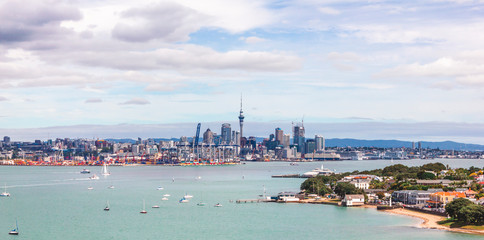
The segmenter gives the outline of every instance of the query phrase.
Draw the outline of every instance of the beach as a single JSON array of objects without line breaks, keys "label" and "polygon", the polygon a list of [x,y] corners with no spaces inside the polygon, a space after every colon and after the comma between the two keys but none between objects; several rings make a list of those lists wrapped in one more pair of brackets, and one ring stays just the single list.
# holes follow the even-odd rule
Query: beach
[{"label": "beach", "polygon": [[404,208],[395,208],[397,209],[384,210],[384,212],[395,214],[404,215],[419,218],[424,221],[418,226],[422,228],[434,229],[438,229],[450,231],[454,232],[474,234],[484,235],[484,230],[478,230],[459,228],[452,228],[438,224],[438,222],[447,219],[441,216],[425,213],[419,212]]}]

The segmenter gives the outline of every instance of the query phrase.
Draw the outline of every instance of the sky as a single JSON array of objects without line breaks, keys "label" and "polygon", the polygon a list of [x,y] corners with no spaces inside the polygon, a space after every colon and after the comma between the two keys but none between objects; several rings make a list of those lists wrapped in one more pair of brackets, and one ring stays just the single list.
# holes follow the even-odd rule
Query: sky
[{"label": "sky", "polygon": [[[291,123],[305,121],[307,134],[320,134],[329,138],[340,137],[371,139],[428,140],[454,140],[484,145],[484,1],[462,0],[399,1],[313,0],[288,1],[280,0],[200,0],[196,1],[58,0],[11,1],[0,0],[0,133],[21,140],[45,139],[55,134],[71,137],[106,137],[119,136],[134,137],[146,134],[139,129],[154,127],[151,137],[192,136],[198,122],[202,122],[202,131],[211,126],[218,132],[222,122],[230,122],[236,131],[242,94],[245,122],[254,127],[243,132],[264,137],[273,132],[273,126],[283,126],[286,133],[291,132]],[[405,126],[411,126],[416,131],[407,131]],[[119,126],[132,126],[121,131]]]}]

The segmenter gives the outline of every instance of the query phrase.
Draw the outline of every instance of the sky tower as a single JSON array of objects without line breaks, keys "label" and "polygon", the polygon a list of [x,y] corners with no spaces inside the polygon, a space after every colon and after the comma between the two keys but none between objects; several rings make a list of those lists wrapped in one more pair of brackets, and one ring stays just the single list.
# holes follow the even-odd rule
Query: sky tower
[{"label": "sky tower", "polygon": [[241,100],[240,113],[238,119],[239,117],[240,131],[240,144],[242,147],[243,131],[243,127],[244,117],[242,107],[242,94],[241,96]]}]

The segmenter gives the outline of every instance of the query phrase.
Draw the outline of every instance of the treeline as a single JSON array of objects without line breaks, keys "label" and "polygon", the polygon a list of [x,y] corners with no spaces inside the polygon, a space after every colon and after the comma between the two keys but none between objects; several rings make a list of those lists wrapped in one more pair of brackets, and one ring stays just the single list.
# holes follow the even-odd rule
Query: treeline
[{"label": "treeline", "polygon": [[448,215],[453,219],[458,222],[466,224],[479,225],[484,225],[484,206],[478,205],[471,202],[470,200],[462,198],[458,198],[446,205],[445,209]]}]

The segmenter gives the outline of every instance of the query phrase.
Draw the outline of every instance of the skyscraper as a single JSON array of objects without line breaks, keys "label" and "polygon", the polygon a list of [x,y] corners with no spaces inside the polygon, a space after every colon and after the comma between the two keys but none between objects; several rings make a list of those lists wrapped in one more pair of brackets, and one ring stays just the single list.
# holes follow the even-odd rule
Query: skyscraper
[{"label": "skyscraper", "polygon": [[323,136],[319,135],[315,135],[315,139],[316,151],[322,151],[324,147],[322,146],[324,146],[323,142],[324,140]]},{"label": "skyscraper", "polygon": [[275,141],[276,141],[278,145],[282,145],[283,143],[283,135],[284,137],[283,130],[280,128],[276,128],[275,131]]},{"label": "skyscraper", "polygon": [[223,125],[222,123],[221,132],[222,144],[230,144],[231,140],[231,125],[228,123],[224,123]]},{"label": "skyscraper", "polygon": [[212,144],[213,142],[213,133],[209,128],[204,132],[203,137],[203,143],[208,144]]},{"label": "skyscraper", "polygon": [[293,140],[295,145],[297,145],[298,152],[303,153],[304,153],[305,147],[305,131],[303,126],[302,125],[300,126],[296,125],[294,128],[294,133]]},{"label": "skyscraper", "polygon": [[243,140],[242,142],[243,134],[243,126],[244,118],[245,118],[243,114],[242,105],[242,95],[241,98],[240,113],[238,119],[239,117],[240,131],[240,142],[242,146]]},{"label": "skyscraper", "polygon": [[282,146],[283,144],[284,148],[289,148],[290,142],[290,134],[284,134],[283,137],[283,141]]}]

